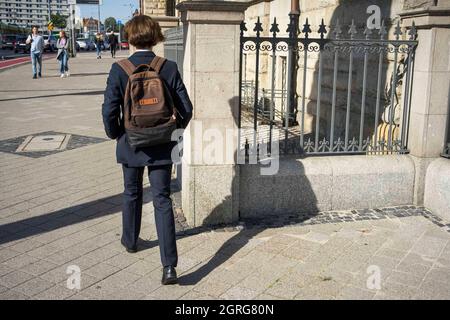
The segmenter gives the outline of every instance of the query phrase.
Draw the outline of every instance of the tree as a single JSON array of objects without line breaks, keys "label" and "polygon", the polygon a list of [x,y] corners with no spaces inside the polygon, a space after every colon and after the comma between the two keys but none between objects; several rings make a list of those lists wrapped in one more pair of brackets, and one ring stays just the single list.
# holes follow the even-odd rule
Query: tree
[{"label": "tree", "polygon": [[105,29],[106,30],[116,31],[117,27],[117,22],[115,18],[113,17],[110,17],[106,18],[104,23]]},{"label": "tree", "polygon": [[56,14],[51,14],[51,21],[55,27],[62,29],[66,28],[67,24],[67,16],[64,16],[58,13]]}]

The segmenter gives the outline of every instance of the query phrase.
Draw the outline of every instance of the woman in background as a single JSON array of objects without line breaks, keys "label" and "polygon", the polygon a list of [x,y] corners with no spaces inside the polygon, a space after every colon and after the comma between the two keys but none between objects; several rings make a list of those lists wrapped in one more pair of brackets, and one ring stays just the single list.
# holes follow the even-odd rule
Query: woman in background
[{"label": "woman in background", "polygon": [[96,46],[97,58],[97,59],[101,59],[101,53],[102,49],[103,41],[102,35],[99,33],[97,33],[94,41],[95,41]]},{"label": "woman in background", "polygon": [[69,74],[68,62],[69,56],[68,51],[69,45],[69,41],[66,35],[65,31],[60,31],[59,38],[57,42],[57,47],[58,51],[57,56],[57,60],[59,60],[60,66],[60,77],[62,78],[67,77],[71,74]]}]

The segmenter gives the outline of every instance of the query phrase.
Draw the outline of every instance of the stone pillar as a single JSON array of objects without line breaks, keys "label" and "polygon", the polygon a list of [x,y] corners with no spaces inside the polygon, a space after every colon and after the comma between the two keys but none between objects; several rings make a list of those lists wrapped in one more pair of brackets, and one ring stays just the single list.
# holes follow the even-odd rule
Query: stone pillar
[{"label": "stone pillar", "polygon": [[[184,135],[182,171],[182,205],[184,214],[190,226],[230,222],[238,220],[238,206],[239,168],[236,163],[237,140],[235,136],[229,136],[230,130],[237,131],[239,84],[239,24],[244,18],[244,12],[247,4],[238,2],[209,0],[203,1],[184,1],[176,7],[180,12],[184,30],[185,46],[183,77],[194,107],[193,118]],[[222,157],[208,157],[214,152],[216,156],[222,152]]]},{"label": "stone pillar", "polygon": [[433,6],[429,6],[416,9],[400,14],[404,25],[408,27],[414,22],[418,30],[418,39],[419,43],[416,53],[413,85],[412,90],[411,111],[408,146],[416,165],[415,191],[414,200],[415,204],[422,205],[423,200],[426,172],[429,164],[438,157],[443,150],[445,137],[445,130],[448,114],[450,86],[450,1],[444,0]]}]

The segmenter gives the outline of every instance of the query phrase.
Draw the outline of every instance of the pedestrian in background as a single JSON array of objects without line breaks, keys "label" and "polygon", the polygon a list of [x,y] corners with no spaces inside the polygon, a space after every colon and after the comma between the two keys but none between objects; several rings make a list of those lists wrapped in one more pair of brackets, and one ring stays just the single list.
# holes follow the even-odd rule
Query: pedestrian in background
[{"label": "pedestrian in background", "polygon": [[102,49],[103,41],[102,35],[98,32],[96,35],[95,39],[94,41],[96,45],[97,59],[101,59],[101,53]]},{"label": "pedestrian in background", "polygon": [[37,26],[32,26],[32,34],[28,36],[27,41],[26,39],[26,44],[31,44],[30,51],[32,64],[33,78],[34,79],[42,77],[42,56],[44,49],[44,41],[43,36],[39,35]]},{"label": "pedestrian in background", "polygon": [[118,40],[114,33],[115,32],[111,32],[108,39],[109,41],[111,54],[112,58],[115,58],[116,50],[118,42]]},{"label": "pedestrian in background", "polygon": [[60,77],[62,78],[67,77],[70,75],[68,65],[69,53],[68,55],[69,41],[66,35],[65,31],[60,31],[60,36],[57,42],[57,50],[58,48],[57,59],[60,64]]}]

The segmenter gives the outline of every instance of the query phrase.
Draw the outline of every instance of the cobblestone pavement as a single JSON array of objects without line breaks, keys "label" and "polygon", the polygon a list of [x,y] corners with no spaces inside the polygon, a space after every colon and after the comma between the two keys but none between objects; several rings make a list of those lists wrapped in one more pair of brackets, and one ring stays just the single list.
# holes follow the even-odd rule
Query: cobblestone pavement
[{"label": "cobblestone pavement", "polygon": [[[235,226],[189,229],[181,216],[177,217],[180,285],[160,286],[161,270],[149,186],[146,178],[144,217],[139,253],[127,254],[119,243],[121,229],[120,196],[122,189],[121,171],[114,158],[115,142],[104,139],[100,108],[107,74],[112,60],[106,56],[96,61],[94,53],[86,53],[70,61],[72,77],[65,79],[58,78],[56,60],[44,61],[44,79],[32,80],[29,64],[0,72],[0,189],[0,299],[285,299],[450,299],[450,225],[423,208],[403,207],[278,217],[262,221],[246,220]],[[77,136],[77,141],[64,151],[34,156],[15,152],[27,137],[46,136],[50,134]],[[81,271],[81,289],[67,289],[68,266],[78,266]]]}]

